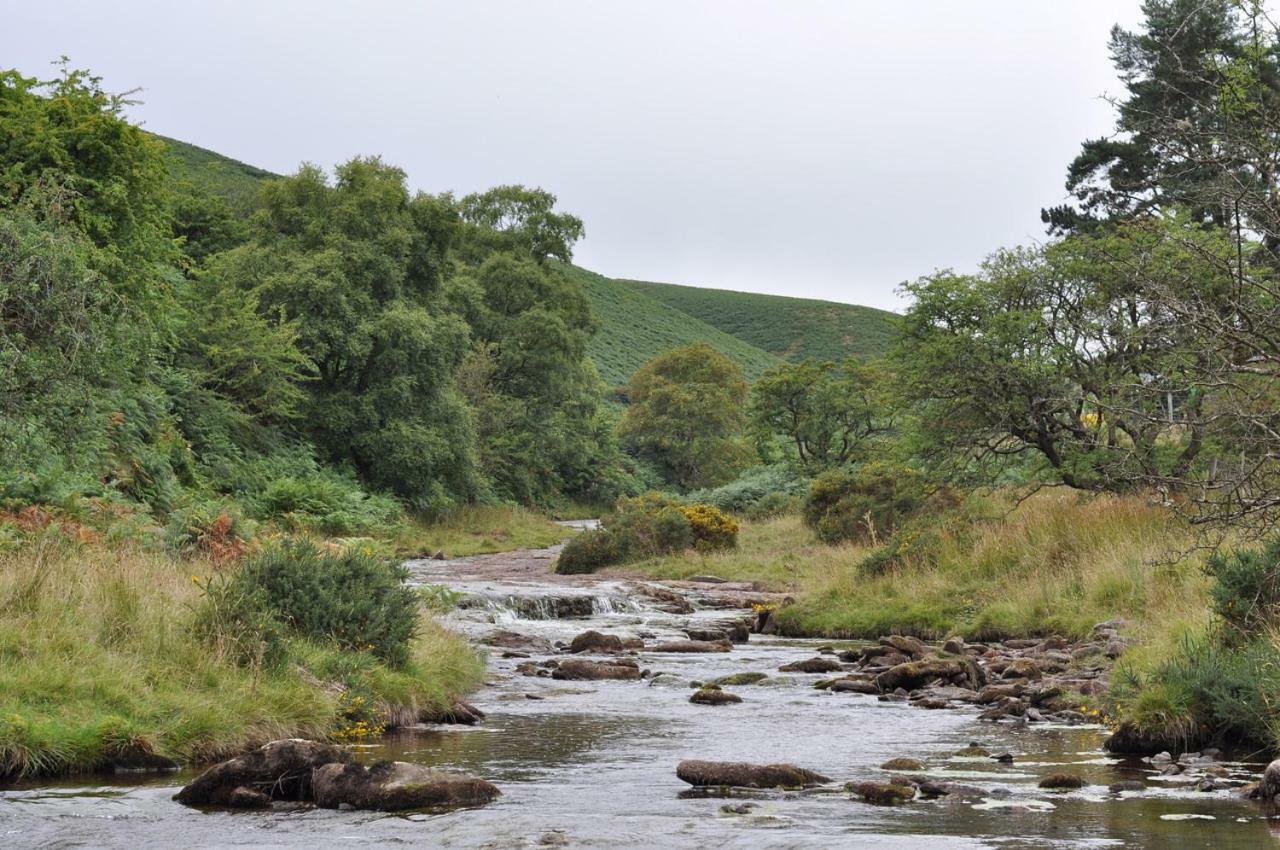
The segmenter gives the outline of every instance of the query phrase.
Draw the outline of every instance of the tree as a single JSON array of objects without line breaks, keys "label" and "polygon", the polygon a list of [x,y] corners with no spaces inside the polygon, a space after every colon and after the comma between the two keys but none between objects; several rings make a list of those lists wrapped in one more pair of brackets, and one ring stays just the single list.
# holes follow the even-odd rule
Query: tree
[{"label": "tree", "polygon": [[1229,224],[1230,208],[1222,204],[1223,151],[1217,137],[1223,125],[1219,97],[1232,65],[1246,55],[1248,36],[1244,25],[1258,23],[1251,9],[1240,15],[1242,4],[1233,0],[1148,0],[1143,4],[1144,26],[1137,32],[1114,27],[1110,45],[1114,64],[1128,94],[1113,101],[1117,114],[1115,135],[1084,141],[1081,152],[1069,166],[1066,186],[1078,206],[1061,205],[1041,212],[1053,232],[1066,233],[1087,229],[1101,222],[1121,220],[1182,206],[1195,220]]},{"label": "tree", "polygon": [[627,386],[628,407],[619,429],[624,445],[658,465],[670,482],[683,489],[716,486],[730,479],[748,463],[749,453],[742,438],[747,387],[740,368],[729,358],[703,342],[678,348],[652,359],[637,371]]},{"label": "tree", "polygon": [[570,214],[555,212],[556,196],[544,190],[515,185],[506,185],[465,196],[458,204],[464,224],[462,254],[471,261],[478,261],[490,252],[505,251],[530,257],[539,262],[551,257],[568,263],[571,259],[573,245],[585,235],[582,220]]},{"label": "tree", "polygon": [[465,321],[450,311],[439,293],[457,223],[450,200],[408,193],[403,172],[372,157],[339,165],[333,184],[312,165],[265,188],[252,243],[227,253],[213,268],[226,284],[257,295],[262,316],[291,320],[298,347],[316,368],[302,412],[308,433],[332,460],[349,463],[371,484],[391,490],[421,506],[439,508],[475,493],[473,442],[469,413],[453,389],[455,371],[468,351],[470,334]]},{"label": "tree", "polygon": [[764,436],[783,436],[795,450],[795,458],[801,467],[810,472],[841,466],[853,460],[870,438],[887,430],[891,419],[888,400],[882,386],[885,377],[877,366],[862,364],[852,357],[840,364],[809,359],[795,364],[784,364],[765,373],[752,388],[749,416],[755,428]]},{"label": "tree", "polygon": [[1202,330],[1184,321],[1169,305],[1176,294],[1200,293],[1206,310],[1229,310],[1231,244],[1220,233],[1177,222],[1152,221],[1076,237],[1042,250],[1005,251],[990,258],[976,276],[936,273],[903,288],[916,299],[905,317],[903,339],[894,355],[902,387],[919,406],[922,426],[943,459],[963,464],[1035,455],[1050,480],[1083,489],[1121,489],[1187,480],[1204,447],[1205,394],[1199,376],[1209,349]]}]

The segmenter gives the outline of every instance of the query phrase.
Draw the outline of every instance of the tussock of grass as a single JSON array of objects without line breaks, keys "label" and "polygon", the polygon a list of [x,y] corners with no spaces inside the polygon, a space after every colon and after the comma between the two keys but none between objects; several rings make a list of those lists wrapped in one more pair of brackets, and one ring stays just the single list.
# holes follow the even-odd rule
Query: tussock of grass
[{"label": "tussock of grass", "polygon": [[432,521],[408,520],[396,533],[394,543],[397,551],[410,555],[444,552],[449,558],[526,548],[543,548],[557,544],[572,534],[570,529],[557,525],[543,515],[516,506],[474,505],[460,508],[440,519]]},{"label": "tussock of grass", "polygon": [[46,538],[21,551],[0,553],[0,776],[46,775],[98,769],[113,755],[136,749],[166,755],[183,762],[199,762],[225,756],[272,739],[290,736],[324,738],[340,725],[337,691],[324,680],[353,677],[387,707],[438,705],[478,684],[483,664],[462,640],[427,622],[415,642],[408,666],[392,671],[368,655],[292,642],[288,661],[272,669],[243,668],[197,639],[191,625],[201,592],[192,574],[208,575],[216,568],[206,561],[177,561],[163,554],[128,548],[84,547]]}]

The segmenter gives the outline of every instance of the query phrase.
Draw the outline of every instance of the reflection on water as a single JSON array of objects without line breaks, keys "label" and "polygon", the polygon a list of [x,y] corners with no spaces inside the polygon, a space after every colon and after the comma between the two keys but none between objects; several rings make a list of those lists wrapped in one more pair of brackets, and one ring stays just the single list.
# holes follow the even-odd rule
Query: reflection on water
[{"label": "reflection on water", "polygon": [[[473,700],[490,714],[482,727],[406,730],[358,751],[362,759],[394,758],[480,774],[499,783],[505,795],[488,808],[437,815],[388,815],[303,809],[263,813],[199,812],[179,806],[169,796],[191,775],[70,782],[0,791],[0,847],[255,847],[402,846],[514,848],[530,847],[975,848],[1280,848],[1273,821],[1257,806],[1236,800],[1225,791],[1198,793],[1192,777],[1154,778],[1148,765],[1105,758],[1099,749],[1102,731],[1090,728],[1016,728],[977,723],[972,712],[926,711],[855,694],[833,694],[810,687],[817,676],[778,674],[779,665],[813,655],[814,642],[753,638],[750,645],[719,655],[642,655],[643,667],[673,674],[664,686],[633,682],[565,682],[515,675],[516,658],[491,660],[491,683]],[[838,786],[806,792],[765,792],[732,798],[688,794],[673,772],[683,758],[794,762],[843,781],[882,776],[876,765],[897,755],[921,758],[929,775],[980,787],[980,799],[879,808],[851,800]],[[477,637],[496,626],[559,640],[590,627],[627,635],[673,636],[691,618],[641,610],[596,612],[580,620],[526,620],[481,604],[455,614],[455,627]],[[748,670],[771,674],[764,684],[735,688],[743,704],[714,708],[689,704],[687,682]],[[1043,792],[1035,786],[1040,776],[1059,770],[1079,773],[1088,786],[1069,793]],[[971,740],[1016,755],[1013,765],[953,754]],[[1146,790],[1113,795],[1106,785],[1125,779],[1142,779]],[[496,599],[531,592],[527,586],[492,588]],[[1258,765],[1231,765],[1240,781]]]}]

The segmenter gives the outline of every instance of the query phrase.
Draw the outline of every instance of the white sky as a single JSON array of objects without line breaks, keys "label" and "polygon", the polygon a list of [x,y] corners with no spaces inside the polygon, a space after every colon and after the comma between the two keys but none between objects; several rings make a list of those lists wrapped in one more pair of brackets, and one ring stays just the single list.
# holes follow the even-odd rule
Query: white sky
[{"label": "white sky", "polygon": [[151,129],[284,174],[305,160],[329,166],[355,155],[376,153],[405,169],[414,188],[463,193],[510,181],[543,186],[587,223],[576,261],[610,276],[804,296],[898,308],[897,284],[944,266],[968,270],[995,247],[1043,239],[1039,208],[1062,201],[1065,167],[1083,139],[1110,131],[1112,110],[1099,96],[1120,93],[1105,46],[1111,24],[1137,25],[1139,0],[948,0],[811,2],[562,0],[558,2],[328,2],[321,0],[3,3],[0,10],[0,66],[46,77],[52,60],[63,54],[101,76],[110,90],[144,89],[132,115]]}]

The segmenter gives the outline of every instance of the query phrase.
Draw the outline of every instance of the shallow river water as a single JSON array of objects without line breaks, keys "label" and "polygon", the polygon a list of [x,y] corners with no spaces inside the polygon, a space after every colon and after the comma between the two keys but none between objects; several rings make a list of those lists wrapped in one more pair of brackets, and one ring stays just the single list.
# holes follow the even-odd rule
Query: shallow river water
[{"label": "shallow river water", "polygon": [[[516,660],[491,653],[489,684],[470,700],[489,714],[482,726],[406,729],[360,751],[364,757],[412,761],[474,773],[498,783],[504,795],[487,808],[434,815],[399,815],[307,809],[267,812],[196,811],[169,799],[191,773],[139,779],[93,778],[48,785],[0,789],[0,848],[346,847],[537,848],[934,848],[1280,848],[1280,819],[1226,791],[1198,793],[1187,780],[1157,778],[1147,765],[1105,757],[1100,751],[1103,729],[980,724],[972,710],[926,710],[850,693],[831,694],[811,687],[820,676],[777,673],[780,664],[812,656],[820,643],[755,636],[746,644],[712,656],[641,653],[641,666],[696,681],[748,670],[771,674],[766,684],[732,688],[745,702],[717,708],[690,704],[688,685],[621,681],[571,682],[515,675]],[[563,641],[588,628],[630,636],[679,638],[690,621],[723,619],[724,610],[675,615],[653,610],[616,584],[568,585],[529,578],[457,580],[462,563],[413,563],[418,581],[449,584],[468,595],[468,605],[449,617],[453,626],[474,638],[499,628]],[[794,763],[834,778],[831,787],[800,793],[766,792],[747,798],[690,797],[674,771],[685,758]],[[965,781],[987,791],[980,800],[922,802],[886,809],[854,800],[839,788],[847,780],[884,778],[877,765],[898,755],[922,759],[932,777]],[[567,594],[591,595],[593,614],[585,619],[543,619],[540,600]],[[1084,775],[1088,787],[1067,793],[1040,791],[1036,780],[1058,769]],[[970,741],[1016,756],[1013,765],[952,755]],[[1144,792],[1109,793],[1107,784],[1134,777],[1147,783]],[[1233,764],[1241,781],[1260,765]],[[728,813],[726,805],[756,803],[744,814]]]}]

